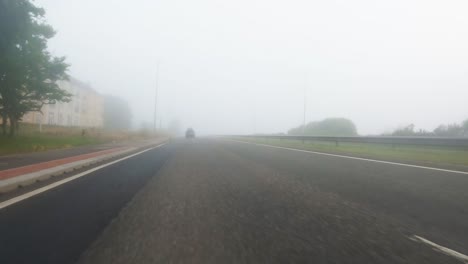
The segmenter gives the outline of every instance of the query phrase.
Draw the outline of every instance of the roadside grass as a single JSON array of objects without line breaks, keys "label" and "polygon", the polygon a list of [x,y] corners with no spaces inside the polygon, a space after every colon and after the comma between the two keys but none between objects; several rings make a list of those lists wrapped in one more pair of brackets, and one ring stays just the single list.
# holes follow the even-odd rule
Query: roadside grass
[{"label": "roadside grass", "polygon": [[20,123],[20,127],[15,136],[12,137],[0,135],[0,155],[34,152],[75,147],[79,146],[105,143],[107,142],[124,140],[128,138],[126,134],[120,133],[103,131],[99,129],[90,128],[84,129],[76,127],[68,127],[47,125],[43,125],[40,130],[38,124],[32,124]]},{"label": "roadside grass", "polygon": [[12,137],[4,136],[0,136],[0,155],[19,153],[32,152],[43,151],[52,149],[56,149],[67,148],[85,145],[104,143],[105,141],[99,138],[82,136],[59,136],[44,134],[37,134],[35,135],[19,135]]},{"label": "roadside grass", "polygon": [[79,146],[88,145],[101,144],[109,142],[117,142],[137,140],[143,140],[156,137],[164,137],[168,136],[162,133],[155,134],[148,131],[133,131],[105,130],[97,128],[88,128],[70,127],[50,125],[42,125],[41,128],[36,124],[21,123],[16,135],[12,137],[0,135],[0,155],[34,152],[75,147]]},{"label": "roadside grass", "polygon": [[468,150],[448,148],[428,146],[417,146],[399,145],[395,146],[384,144],[354,143],[346,143],[340,142],[337,146],[334,142],[312,141],[306,141],[304,142],[296,140],[256,138],[234,138],[237,140],[255,143],[271,145],[298,149],[337,154],[344,154],[367,158],[371,158],[401,162],[406,161],[423,163],[427,164],[452,165],[457,165],[468,166]]}]

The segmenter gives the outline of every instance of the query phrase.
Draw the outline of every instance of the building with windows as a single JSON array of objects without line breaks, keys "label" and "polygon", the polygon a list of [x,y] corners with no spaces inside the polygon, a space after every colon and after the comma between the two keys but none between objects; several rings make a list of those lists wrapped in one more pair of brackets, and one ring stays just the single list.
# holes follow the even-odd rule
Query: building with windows
[{"label": "building with windows", "polygon": [[55,104],[44,105],[41,112],[29,112],[22,118],[22,122],[49,125],[69,126],[80,127],[94,127],[99,128],[103,126],[103,97],[88,85],[71,77],[69,81],[59,81],[58,83],[61,88],[72,94],[71,101],[69,102],[58,102]]}]

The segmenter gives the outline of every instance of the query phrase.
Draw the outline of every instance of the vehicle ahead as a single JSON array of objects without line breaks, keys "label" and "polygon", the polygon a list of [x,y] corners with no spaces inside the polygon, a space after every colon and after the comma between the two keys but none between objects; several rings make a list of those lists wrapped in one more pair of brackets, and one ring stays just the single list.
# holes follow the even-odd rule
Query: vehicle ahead
[{"label": "vehicle ahead", "polygon": [[188,128],[185,134],[186,138],[195,138],[195,132],[192,128]]}]

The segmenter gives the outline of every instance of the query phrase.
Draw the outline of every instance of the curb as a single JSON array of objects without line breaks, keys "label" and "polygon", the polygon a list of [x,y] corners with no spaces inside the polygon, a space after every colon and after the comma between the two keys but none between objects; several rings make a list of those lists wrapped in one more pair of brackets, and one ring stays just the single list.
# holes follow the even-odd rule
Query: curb
[{"label": "curb", "polygon": [[0,180],[0,194],[2,194],[16,189],[25,186],[29,185],[55,177],[59,176],[65,173],[69,173],[82,168],[87,167],[108,160],[121,156],[128,154],[137,150],[144,149],[148,148],[154,145],[158,145],[163,143],[168,140],[163,140],[155,144],[146,145],[142,147],[130,147],[127,149],[110,153],[95,157],[77,161],[66,164],[60,165],[54,167],[41,170],[2,180]]}]

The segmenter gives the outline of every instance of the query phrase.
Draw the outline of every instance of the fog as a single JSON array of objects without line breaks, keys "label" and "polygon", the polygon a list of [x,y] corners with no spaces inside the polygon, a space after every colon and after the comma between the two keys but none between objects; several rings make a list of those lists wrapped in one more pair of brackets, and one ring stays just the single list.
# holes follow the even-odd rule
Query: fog
[{"label": "fog", "polygon": [[432,129],[442,123],[460,122],[468,117],[468,15],[468,1],[395,0],[391,1],[288,1],[254,0],[221,1],[207,0],[190,1],[118,0],[40,0],[35,3],[45,8],[47,21],[59,32],[48,44],[54,55],[66,55],[71,66],[69,74],[90,84],[101,93],[117,95],[129,101],[133,114],[134,126],[139,127],[142,122],[153,123],[154,94],[156,83],[156,66],[159,62],[159,79],[158,122],[165,128],[172,120],[179,120],[183,127],[191,126],[200,134],[238,134],[284,132],[293,127],[302,124],[304,100],[306,94],[306,120],[310,121],[333,117],[345,117],[354,121],[360,134],[378,134],[413,122],[417,128]]}]

